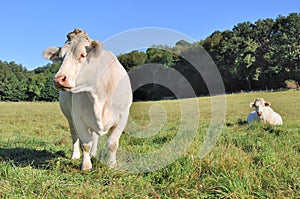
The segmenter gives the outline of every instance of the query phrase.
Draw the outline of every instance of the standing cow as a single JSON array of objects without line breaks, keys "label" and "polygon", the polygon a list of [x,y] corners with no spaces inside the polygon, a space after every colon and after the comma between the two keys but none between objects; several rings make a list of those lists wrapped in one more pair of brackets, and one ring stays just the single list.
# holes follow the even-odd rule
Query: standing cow
[{"label": "standing cow", "polygon": [[263,98],[258,98],[253,102],[249,103],[250,107],[256,108],[254,109],[256,110],[252,112],[248,115],[247,119],[247,123],[250,124],[251,124],[255,121],[263,120],[265,124],[266,123],[274,125],[282,125],[283,122],[281,116],[277,113],[270,107],[271,103],[270,102],[266,102]]},{"label": "standing cow", "polygon": [[43,52],[44,57],[55,62],[61,62],[60,68],[54,77],[54,86],[60,90],[60,106],[63,113],[68,120],[73,144],[72,155],[72,159],[76,159],[80,158],[80,154],[79,143],[83,152],[82,163],[82,170],[90,170],[92,166],[90,154],[96,156],[98,137],[108,133],[108,137],[106,142],[107,148],[107,155],[106,162],[111,167],[116,166],[116,154],[120,137],[126,125],[132,100],[132,92],[129,78],[125,70],[115,56],[110,51],[102,50],[102,44],[98,41],[90,39],[84,30],[76,29],[67,35],[68,39],[63,47],[50,47]]}]

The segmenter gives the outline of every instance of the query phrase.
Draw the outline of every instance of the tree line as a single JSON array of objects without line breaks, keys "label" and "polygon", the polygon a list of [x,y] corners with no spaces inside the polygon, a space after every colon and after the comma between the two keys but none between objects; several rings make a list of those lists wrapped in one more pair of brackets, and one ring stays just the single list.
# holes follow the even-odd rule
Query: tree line
[{"label": "tree line", "polygon": [[[238,92],[242,90],[246,91],[284,88],[287,82],[291,83],[300,81],[300,17],[299,13],[292,13],[287,16],[279,16],[275,19],[260,19],[254,23],[248,22],[239,23],[229,30],[214,32],[206,38],[198,42],[190,43],[183,40],[177,42],[174,47],[160,45],[149,48],[144,51],[134,51],[124,54],[117,55],[119,60],[127,71],[129,71],[141,65],[151,63],[158,63],[176,70],[184,76],[189,82],[193,88],[197,96],[206,95],[208,92],[206,85],[201,76],[187,60],[185,60],[183,54],[191,52],[196,52],[200,48],[204,49],[211,57],[220,71],[225,86],[226,92]],[[53,77],[59,68],[59,64],[51,64],[29,71],[21,65],[13,62],[0,61],[0,101],[54,101],[58,100],[58,92],[53,86]],[[152,84],[147,84],[135,91],[134,96],[135,100],[149,100],[162,99],[166,97],[176,97],[174,93],[163,86]],[[174,84],[181,81],[170,77],[170,81],[174,81]]]},{"label": "tree line", "polygon": [[29,71],[21,65],[14,62],[6,62],[0,61],[0,101],[58,101],[58,92],[53,86],[53,76],[58,70],[60,66],[57,64],[49,64],[43,67],[39,67],[33,70],[34,71]]}]

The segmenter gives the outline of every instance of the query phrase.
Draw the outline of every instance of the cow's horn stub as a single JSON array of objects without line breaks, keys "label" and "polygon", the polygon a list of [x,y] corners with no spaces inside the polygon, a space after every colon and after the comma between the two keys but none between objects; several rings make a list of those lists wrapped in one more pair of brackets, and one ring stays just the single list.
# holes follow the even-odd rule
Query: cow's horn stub
[{"label": "cow's horn stub", "polygon": [[74,31],[67,34],[68,41],[71,41],[76,38],[83,38],[89,41],[90,41],[90,39],[85,31],[76,28],[75,30],[74,28]]}]

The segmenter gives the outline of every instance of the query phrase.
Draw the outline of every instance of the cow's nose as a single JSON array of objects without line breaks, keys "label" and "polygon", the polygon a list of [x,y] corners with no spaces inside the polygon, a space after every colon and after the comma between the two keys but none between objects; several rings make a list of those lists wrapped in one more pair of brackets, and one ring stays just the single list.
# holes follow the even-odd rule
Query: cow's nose
[{"label": "cow's nose", "polygon": [[262,114],[262,112],[260,111],[256,113],[258,114],[256,115],[261,116]]},{"label": "cow's nose", "polygon": [[54,79],[54,83],[55,87],[70,87],[69,83],[68,82],[67,76],[62,74],[61,75],[57,75]]}]

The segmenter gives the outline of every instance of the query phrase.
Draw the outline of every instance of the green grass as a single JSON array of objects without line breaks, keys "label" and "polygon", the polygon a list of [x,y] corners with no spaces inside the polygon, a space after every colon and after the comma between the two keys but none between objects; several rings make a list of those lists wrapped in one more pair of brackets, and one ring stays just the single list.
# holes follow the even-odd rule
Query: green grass
[{"label": "green grass", "polygon": [[[216,145],[207,156],[200,159],[198,154],[206,133],[209,127],[211,112],[211,97],[205,97],[194,99],[199,103],[200,117],[196,115],[193,108],[189,109],[191,118],[199,118],[199,126],[193,141],[178,159],[161,169],[142,173],[134,173],[120,170],[129,161],[121,151],[118,155],[120,165],[118,170],[110,169],[99,160],[93,159],[93,170],[89,172],[83,172],[79,170],[81,161],[70,161],[71,151],[71,141],[66,121],[59,109],[58,103],[16,103],[0,102],[0,198],[300,198],[300,107],[299,103],[300,91],[285,91],[285,92],[234,94],[226,96],[226,115],[224,127]],[[180,104],[176,101],[161,101],[159,102],[142,102],[134,103],[131,110],[131,117],[134,122],[146,129],[151,122],[151,118],[148,113],[149,108],[156,104],[164,108],[159,111],[151,110],[157,120],[150,127],[160,129],[158,133],[141,134],[139,129],[125,132],[120,139],[120,149],[127,152],[148,154],[155,153],[163,147],[172,144],[180,127]],[[251,126],[245,125],[244,120],[252,109],[247,105],[257,97],[262,97],[271,102],[271,107],[283,116],[284,126],[271,126],[258,123]],[[185,120],[181,123],[189,123],[182,131],[188,136],[189,127],[195,125]],[[183,100],[192,104],[193,99]],[[104,139],[99,140],[100,149]],[[146,163],[140,162],[137,167]],[[171,151],[167,155],[172,156]],[[186,144],[184,139],[181,143]]]}]

